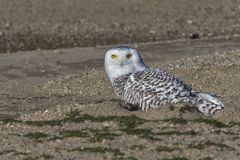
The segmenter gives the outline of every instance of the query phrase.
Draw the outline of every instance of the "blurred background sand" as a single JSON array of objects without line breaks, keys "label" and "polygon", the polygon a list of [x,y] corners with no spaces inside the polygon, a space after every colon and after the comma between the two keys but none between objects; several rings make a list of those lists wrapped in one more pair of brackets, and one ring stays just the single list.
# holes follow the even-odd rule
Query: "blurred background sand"
[{"label": "blurred background sand", "polygon": [[141,0],[82,0],[53,0],[49,1],[35,0],[26,0],[22,1],[14,0],[9,1],[5,0],[0,0],[0,52],[6,52],[22,50],[34,50],[40,48],[44,49],[69,48],[79,46],[91,46],[111,44],[120,44],[146,42],[154,42],[158,41],[195,38],[209,38],[219,36],[229,37],[239,35],[240,31],[240,22],[239,18],[240,14],[240,0],[203,0],[199,1],[195,0],[183,0],[180,2],[177,0],[147,0],[149,1]]}]

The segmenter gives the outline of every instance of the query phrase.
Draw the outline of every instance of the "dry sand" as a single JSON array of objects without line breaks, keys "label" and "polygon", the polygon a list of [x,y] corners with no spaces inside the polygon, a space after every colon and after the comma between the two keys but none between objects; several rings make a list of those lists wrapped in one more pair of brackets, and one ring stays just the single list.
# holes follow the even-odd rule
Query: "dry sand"
[{"label": "dry sand", "polygon": [[[240,101],[239,97],[240,83],[240,40],[237,36],[240,32],[239,24],[240,0],[204,0],[200,1],[184,0],[180,3],[176,0],[148,0],[121,0],[79,0],[25,1],[11,0],[13,1],[0,0],[0,50],[1,54],[0,63],[0,159],[22,159],[26,160],[41,159],[96,159],[135,160],[139,159],[186,160],[223,160],[227,159],[240,160]],[[182,106],[172,109],[168,106],[162,106],[160,110],[146,112],[136,111],[128,111],[122,107],[103,71],[103,59],[105,51],[112,46],[98,46],[103,45],[135,43],[131,46],[138,48],[147,64],[167,70],[184,80],[197,90],[212,92],[221,95],[226,108],[212,117],[205,117],[199,114],[196,110],[190,111]],[[139,44],[139,42],[154,42],[174,39],[191,39],[186,41],[173,41],[157,43]],[[70,48],[76,46],[97,46],[88,48]],[[201,38],[210,38],[207,40],[190,41]],[[222,39],[211,39],[219,36],[226,37]],[[39,49],[57,49],[47,51]],[[58,49],[63,47],[72,49]],[[36,50],[27,52],[25,50]]]},{"label": "dry sand", "polygon": [[239,38],[227,40],[221,39],[194,41],[167,42],[152,44],[141,44],[137,45],[148,65],[159,67],[172,73],[184,80],[197,90],[212,92],[221,95],[226,108],[212,117],[205,117],[194,111],[185,110],[181,107],[172,110],[169,106],[164,106],[159,110],[143,112],[139,111],[128,111],[121,106],[118,99],[115,95],[111,86],[106,77],[102,67],[104,52],[110,47],[62,49],[51,51],[38,51],[4,54],[2,56],[0,64],[1,93],[0,97],[1,111],[0,120],[0,153],[1,159],[105,159],[126,159],[130,160],[145,159],[159,159],[178,160],[195,159],[199,160],[226,159],[238,160],[240,156],[240,105],[239,93],[240,87],[240,55]]}]

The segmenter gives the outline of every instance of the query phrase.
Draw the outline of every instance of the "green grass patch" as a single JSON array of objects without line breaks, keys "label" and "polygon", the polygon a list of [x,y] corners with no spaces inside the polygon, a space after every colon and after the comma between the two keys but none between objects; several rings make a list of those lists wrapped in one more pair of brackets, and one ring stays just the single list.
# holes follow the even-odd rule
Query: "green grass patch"
[{"label": "green grass patch", "polygon": [[230,131],[229,132],[220,130],[217,130],[213,132],[217,134],[223,133],[227,135],[239,135],[239,133],[235,133]]},{"label": "green grass patch", "polygon": [[183,131],[185,132],[177,131],[171,131],[159,132],[155,134],[159,135],[195,135],[198,133],[193,130],[189,130],[191,131]]},{"label": "green grass patch", "polygon": [[147,122],[147,120],[140,118],[135,115],[125,116],[93,116],[86,114],[81,114],[77,111],[67,112],[65,119],[64,117],[64,121],[73,122],[81,122],[86,121],[97,122],[101,122],[112,121],[119,122],[120,126],[125,127],[135,127],[144,123],[145,122]]},{"label": "green grass patch", "polygon": [[61,139],[72,137],[72,138],[76,137],[85,138],[90,138],[88,139],[92,142],[102,142],[104,140],[112,140],[121,135],[114,133],[113,133],[108,130],[108,128],[99,129],[85,128],[87,129],[77,130],[66,130],[59,133],[59,136],[53,137],[48,140],[52,140]]},{"label": "green grass patch", "polygon": [[23,159],[24,160],[39,160],[42,159],[40,160],[44,159],[42,160],[50,159],[54,158],[54,156],[44,153],[40,155],[35,157],[31,157],[29,156]]},{"label": "green grass patch", "polygon": [[117,118],[117,120],[119,123],[121,127],[128,128],[133,128],[138,126],[146,122],[147,122],[149,121],[138,117],[135,115],[131,115],[129,116],[122,116]]},{"label": "green grass patch", "polygon": [[133,150],[139,149],[137,150],[143,150],[147,148],[148,147],[146,147],[142,145],[133,145],[129,148]]},{"label": "green grass patch", "polygon": [[129,156],[131,157],[115,157],[111,160],[139,160],[135,157]]},{"label": "green grass patch", "polygon": [[170,158],[164,158],[161,160],[188,160],[188,158],[184,157],[174,157]]},{"label": "green grass patch", "polygon": [[161,121],[168,122],[175,124],[186,124],[189,122],[185,119],[181,118],[172,118],[168,119],[165,119]]},{"label": "green grass patch", "polygon": [[38,132],[30,132],[32,133],[28,133],[22,136],[24,136],[24,137],[38,141],[43,138],[49,137],[48,136],[48,135],[44,133]]},{"label": "green grass patch", "polygon": [[161,152],[171,152],[179,149],[175,148],[171,148],[167,146],[158,146],[156,149],[156,151]]},{"label": "green grass patch", "polygon": [[40,127],[47,125],[50,126],[59,126],[65,123],[69,122],[80,123],[85,121],[98,122],[114,121],[119,123],[121,127],[135,127],[144,123],[145,122],[147,122],[147,120],[140,118],[134,115],[126,116],[94,116],[86,114],[81,114],[77,111],[70,111],[72,112],[67,112],[64,118],[59,120],[55,120],[37,121],[23,121],[19,120],[11,119],[10,118],[1,120],[2,122],[6,124],[9,123],[22,123],[28,125]]},{"label": "green grass patch", "polygon": [[210,157],[202,157],[204,158],[200,158],[199,160],[214,160]]},{"label": "green grass patch", "polygon": [[[220,128],[229,127],[236,125],[239,125],[240,123],[239,124],[235,122],[232,122],[228,124],[230,125],[225,124],[214,119],[206,118],[200,118],[193,120],[189,120],[190,122],[199,123],[204,123],[210,125],[214,127]],[[161,121],[168,122],[175,124],[183,124],[183,125],[188,123],[188,120],[181,118],[172,118],[168,119],[165,119]]]},{"label": "green grass patch", "polygon": [[142,138],[153,140],[160,140],[160,139],[155,137],[155,136],[172,135],[195,135],[198,133],[193,130],[183,132],[177,131],[170,131],[160,132],[156,132],[156,133],[151,130],[153,129],[143,128],[134,128],[128,127],[130,128],[124,127],[126,128],[122,128],[121,131],[122,131],[129,135],[136,135]]},{"label": "green grass patch", "polygon": [[61,120],[49,120],[45,121],[26,121],[23,123],[28,125],[40,127],[47,125],[50,126],[58,126],[62,125],[63,121]]},{"label": "green grass patch", "polygon": [[228,139],[233,140],[235,140],[240,139],[240,137],[239,136],[235,136]]},{"label": "green grass patch", "polygon": [[0,155],[2,155],[6,154],[13,153],[13,155],[29,155],[29,153],[17,151],[15,150],[3,150],[5,151],[0,151]]},{"label": "green grass patch", "polygon": [[0,120],[5,124],[12,123],[22,123],[22,121],[11,118],[8,118]]},{"label": "green grass patch", "polygon": [[45,159],[43,160],[47,159],[51,159],[55,157],[54,156],[44,153],[36,157],[36,159]]},{"label": "green grass patch", "polygon": [[46,125],[53,126],[58,126],[62,125],[62,124],[64,120],[55,120],[39,121],[25,121],[19,120],[8,118],[9,119],[5,119],[1,120],[2,122],[6,124],[9,123],[20,123],[33,126],[41,127]]},{"label": "green grass patch", "polygon": [[240,122],[231,122],[228,124],[230,127],[235,126],[240,126]]},{"label": "green grass patch", "polygon": [[[134,128],[144,123],[145,122],[147,122],[147,120],[140,118],[135,115],[125,116],[93,116],[85,114],[81,115],[80,116],[79,112],[73,111],[74,112],[69,112],[66,116],[65,120],[67,121],[74,122],[80,122],[88,120],[92,122],[98,122],[113,121],[119,123],[119,124],[121,128],[120,130],[130,135],[138,135],[142,137],[149,137],[150,134],[153,134],[150,129],[138,129]],[[106,129],[101,130],[91,129],[88,130],[95,135],[91,137],[91,141],[101,141],[104,139],[113,139],[120,135],[113,133],[109,132],[109,130],[105,128]]]},{"label": "green grass patch", "polygon": [[36,158],[34,157],[28,156],[23,159],[24,160],[36,160]]},{"label": "green grass patch", "polygon": [[129,135],[135,135],[141,138],[143,138],[151,140],[160,140],[160,139],[153,136],[158,135],[157,133],[152,132],[152,129],[142,128],[121,128],[123,129],[119,129]]},{"label": "green grass patch", "polygon": [[89,135],[89,133],[84,130],[65,130],[60,133],[60,134],[62,138],[71,137],[88,137]]},{"label": "green grass patch", "polygon": [[135,128],[138,126],[146,122],[148,122],[149,121],[138,117],[134,115],[129,115],[131,116],[123,116],[118,118],[117,121],[118,121],[121,128],[120,130],[123,132],[124,132],[129,135],[136,135],[142,138],[150,139],[154,139],[153,134],[154,136],[154,132],[152,132],[152,129],[142,128]]},{"label": "green grass patch", "polygon": [[120,130],[122,131],[129,135],[138,135],[143,137],[147,137],[149,135],[153,135],[156,133],[153,133],[151,129],[147,129],[143,128],[145,129],[137,128],[124,128]]},{"label": "green grass patch", "polygon": [[203,149],[207,148],[207,146],[214,146],[220,148],[222,151],[225,147],[225,149],[236,150],[234,148],[229,146],[225,144],[220,143],[216,143],[208,140],[208,141],[196,144],[193,144],[189,145],[189,148],[202,149]]},{"label": "green grass patch", "polygon": [[73,122],[81,122],[85,121],[98,122],[102,122],[115,120],[118,117],[114,116],[93,116],[86,114],[80,114],[80,112],[78,111],[69,111],[71,112],[67,112],[65,115],[65,118],[63,119],[64,121]]},{"label": "green grass patch", "polygon": [[[81,114],[77,111],[71,111],[66,113],[65,118],[57,120],[35,121],[24,121],[12,119],[5,119],[1,120],[4,124],[11,123],[20,123],[24,124],[38,127],[47,126],[60,126],[66,123],[82,123],[86,121],[95,122],[100,123],[110,121],[118,123],[120,127],[120,131],[124,132],[129,135],[136,135],[142,138],[160,140],[153,136],[160,135],[195,135],[197,134],[194,130],[181,132],[182,131],[168,131],[160,132],[156,133],[152,132],[152,129],[144,128],[136,128],[139,126],[147,122],[158,122],[156,121],[151,121],[137,117],[136,115],[122,116],[94,116],[86,114]],[[112,133],[107,130],[101,130],[93,131],[88,130],[86,134],[79,130],[80,131],[67,131],[60,136],[52,137],[52,139],[59,139],[64,138],[68,136],[77,137],[77,135],[82,137],[87,136],[87,133],[90,133],[95,136],[91,137],[97,137],[90,140],[95,141],[101,141],[104,139],[113,139],[119,135]],[[230,127],[237,124],[227,125],[221,122],[217,121],[213,119],[207,119],[201,118],[199,119],[191,120],[191,122],[198,123],[202,123],[213,126],[219,128]],[[184,125],[188,123],[188,121],[184,119],[180,118],[173,118],[169,119],[161,120],[161,121],[167,122],[175,124],[180,124]],[[229,133],[222,131],[216,131],[216,133],[222,132],[225,134],[237,134],[235,133]]]},{"label": "green grass patch", "polygon": [[77,151],[82,152],[97,153],[104,153],[109,152],[113,153],[114,156],[122,156],[125,154],[123,153],[118,149],[109,148],[101,147],[91,147],[93,148],[89,147],[77,147],[79,148],[75,148],[67,151]]},{"label": "green grass patch", "polygon": [[107,128],[102,128],[104,129],[99,130],[101,129],[89,129],[89,132],[90,130],[92,137],[91,135],[90,141],[93,142],[102,142],[104,140],[112,140],[121,135],[114,133],[110,132]]},{"label": "green grass patch", "polygon": [[203,123],[216,127],[220,128],[229,127],[227,125],[223,123],[213,119],[211,119],[200,118],[198,119],[193,120],[193,122],[198,123]]}]

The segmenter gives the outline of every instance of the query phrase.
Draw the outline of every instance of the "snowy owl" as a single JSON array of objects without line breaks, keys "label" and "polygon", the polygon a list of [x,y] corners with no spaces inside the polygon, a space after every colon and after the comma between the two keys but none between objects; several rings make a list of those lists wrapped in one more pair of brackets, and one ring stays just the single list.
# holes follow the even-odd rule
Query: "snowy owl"
[{"label": "snowy owl", "polygon": [[104,63],[105,71],[116,93],[125,104],[129,106],[137,106],[143,111],[155,108],[159,108],[161,105],[168,104],[186,103],[193,107],[197,107],[198,110],[205,115],[210,115],[214,114],[220,110],[224,108],[224,106],[222,102],[218,100],[216,96],[209,93],[198,92],[191,89],[192,88],[183,81],[174,76],[169,73],[158,68],[151,68],[145,65],[140,55],[136,49],[125,46],[121,46],[119,47],[113,48],[107,51],[105,55],[105,61]]}]

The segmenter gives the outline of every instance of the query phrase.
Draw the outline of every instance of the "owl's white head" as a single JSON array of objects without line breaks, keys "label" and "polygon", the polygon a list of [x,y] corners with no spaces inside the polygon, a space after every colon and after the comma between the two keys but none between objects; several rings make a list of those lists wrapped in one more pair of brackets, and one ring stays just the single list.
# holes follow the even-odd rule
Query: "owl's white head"
[{"label": "owl's white head", "polygon": [[147,67],[144,63],[140,55],[136,49],[125,46],[121,46],[119,47],[113,48],[107,51],[105,55],[105,59],[104,63],[105,67],[105,71],[110,81],[113,82],[114,79],[122,75],[129,74],[127,73],[132,73],[146,69]]}]

